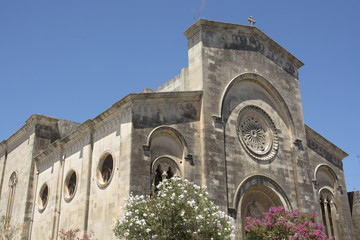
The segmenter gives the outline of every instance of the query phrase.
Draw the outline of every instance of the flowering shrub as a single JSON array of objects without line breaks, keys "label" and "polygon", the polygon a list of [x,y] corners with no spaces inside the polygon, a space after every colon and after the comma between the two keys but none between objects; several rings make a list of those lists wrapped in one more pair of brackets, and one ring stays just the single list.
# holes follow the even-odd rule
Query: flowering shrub
[{"label": "flowering shrub", "polygon": [[60,230],[58,235],[61,240],[96,240],[92,237],[94,237],[94,233],[91,231],[89,235],[85,233],[83,238],[77,236],[78,233],[82,234],[79,228],[75,229],[70,229],[66,231],[63,229]]},{"label": "flowering shrub", "polygon": [[231,237],[234,228],[229,217],[225,213],[220,211],[208,198],[208,194],[205,187],[200,187],[185,180],[183,181],[179,178],[171,178],[173,179],[163,181],[157,187],[158,190],[152,198],[143,196],[136,196],[130,195],[124,210],[124,216],[116,222],[113,230],[117,239],[151,239],[166,240],[195,239],[222,240]]},{"label": "flowering shrub", "polygon": [[320,224],[315,221],[316,214],[303,214],[296,210],[292,212],[286,211],[283,207],[271,207],[268,212],[264,213],[263,219],[259,219],[250,217],[246,218],[246,222],[247,226],[245,227],[246,235],[246,239],[250,240],[257,239],[267,240],[280,239],[304,240],[308,239],[315,240],[326,240],[329,238],[321,231],[324,227]]}]

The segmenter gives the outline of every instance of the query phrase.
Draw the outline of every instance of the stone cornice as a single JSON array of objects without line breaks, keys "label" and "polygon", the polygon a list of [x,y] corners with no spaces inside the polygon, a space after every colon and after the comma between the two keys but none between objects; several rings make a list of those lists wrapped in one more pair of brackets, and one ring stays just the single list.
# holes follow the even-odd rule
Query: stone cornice
[{"label": "stone cornice", "polygon": [[[202,19],[200,19],[186,30],[184,33],[189,41],[189,46],[191,46],[190,41],[198,32],[207,31],[222,33],[221,40],[219,36],[218,41],[212,41],[208,43],[212,47],[220,47],[226,49],[233,49],[253,51],[257,51],[268,58],[281,67],[287,72],[297,78],[298,78],[297,70],[304,64],[298,59],[260,30],[257,27],[237,24],[213,21]],[[200,36],[201,41],[206,39]]]},{"label": "stone cornice", "polygon": [[315,151],[317,153],[324,158],[338,167],[342,169],[342,161],[346,156],[347,158],[348,154],[338,147],[309,127],[309,126],[305,125],[305,127],[307,142],[308,147]]},{"label": "stone cornice", "polygon": [[114,104],[109,108],[94,118],[86,121],[78,126],[72,133],[67,136],[63,138],[58,140],[51,144],[45,150],[35,157],[36,162],[40,163],[44,159],[48,156],[50,156],[55,152],[60,150],[66,148],[67,145],[72,144],[76,142],[86,135],[92,130],[96,129],[117,116],[119,112],[125,111],[128,108],[139,104],[143,104],[150,100],[151,101],[178,101],[185,102],[196,101],[200,101],[202,96],[202,91],[185,91],[183,92],[164,92],[142,93],[137,93],[129,94]]},{"label": "stone cornice", "polygon": [[6,140],[3,140],[0,144],[0,156],[4,155],[6,150],[6,148],[8,152],[15,148],[31,135],[34,131],[35,129],[35,125],[39,123],[48,124],[56,124],[59,119],[57,118],[47,116],[38,114],[33,114],[26,120],[25,124]]}]

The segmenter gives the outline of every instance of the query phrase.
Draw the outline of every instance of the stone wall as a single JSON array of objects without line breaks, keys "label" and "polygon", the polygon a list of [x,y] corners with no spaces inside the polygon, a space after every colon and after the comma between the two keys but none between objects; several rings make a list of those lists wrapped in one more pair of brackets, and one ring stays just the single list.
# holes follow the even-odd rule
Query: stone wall
[{"label": "stone wall", "polygon": [[353,224],[354,231],[356,240],[359,240],[360,238],[360,191],[355,191],[353,192],[349,192],[348,194],[349,202],[351,213]]}]

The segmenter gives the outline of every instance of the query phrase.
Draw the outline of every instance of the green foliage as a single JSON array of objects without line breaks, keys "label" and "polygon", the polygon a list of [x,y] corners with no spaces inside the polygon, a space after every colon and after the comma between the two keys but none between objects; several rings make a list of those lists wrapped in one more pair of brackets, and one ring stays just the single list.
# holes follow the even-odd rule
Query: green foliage
[{"label": "green foliage", "polygon": [[7,240],[20,239],[22,235],[21,233],[22,229],[22,225],[20,224],[19,224],[15,226],[11,226],[9,220],[3,216],[0,219],[0,240]]},{"label": "green foliage", "polygon": [[205,187],[200,187],[185,180],[183,181],[179,178],[171,178],[173,179],[163,181],[157,186],[158,190],[152,198],[143,196],[130,196],[124,210],[124,215],[122,219],[116,222],[113,230],[117,239],[157,239],[161,240],[200,239],[207,239],[219,240],[228,239],[233,236],[234,227],[232,226],[231,219],[208,199],[208,194]]}]

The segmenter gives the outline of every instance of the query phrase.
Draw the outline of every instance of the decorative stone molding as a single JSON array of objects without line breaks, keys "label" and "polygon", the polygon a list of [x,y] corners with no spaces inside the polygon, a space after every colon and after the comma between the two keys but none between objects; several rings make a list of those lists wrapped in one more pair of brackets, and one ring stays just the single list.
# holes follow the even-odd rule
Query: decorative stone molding
[{"label": "decorative stone molding", "polygon": [[222,129],[223,127],[223,121],[221,117],[217,116],[213,115],[215,116],[212,116],[213,123],[215,128]]},{"label": "decorative stone molding", "polygon": [[[226,23],[201,19],[195,23],[184,32],[187,37],[189,49],[201,41],[204,47],[238,50],[253,51],[263,55],[276,64],[289,74],[298,79],[298,70],[303,64],[303,63],[287,51],[256,27],[252,26],[247,26],[236,24]],[[211,41],[208,35],[221,33],[218,41]]]},{"label": "decorative stone molding", "polygon": [[278,138],[276,128],[273,122],[268,114],[260,108],[254,105],[250,105],[243,108],[240,112],[238,119],[238,128],[237,130],[239,139],[244,148],[248,154],[252,157],[257,160],[264,161],[269,161],[273,159],[277,153],[278,149]]},{"label": "decorative stone molding", "polygon": [[18,180],[17,176],[17,172],[16,171],[12,173],[9,180],[9,187],[12,188],[16,187]]},{"label": "decorative stone molding", "polygon": [[341,169],[343,169],[342,159],[349,155],[348,154],[330,142],[318,133],[306,125],[305,126],[307,142],[307,146],[322,157],[336,166]]},{"label": "decorative stone molding", "polygon": [[194,166],[193,156],[189,154],[185,157],[185,161],[187,162],[192,166]]},{"label": "decorative stone molding", "polygon": [[341,169],[342,169],[342,161],[336,157],[324,148],[317,143],[314,139],[308,139],[307,142],[307,146],[313,150],[318,154]]},{"label": "decorative stone molding", "polygon": [[150,157],[151,153],[151,150],[149,145],[143,145],[144,155],[148,157]]}]

